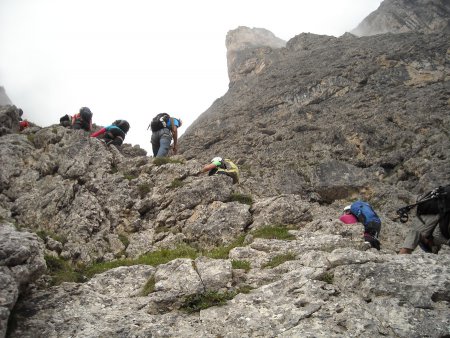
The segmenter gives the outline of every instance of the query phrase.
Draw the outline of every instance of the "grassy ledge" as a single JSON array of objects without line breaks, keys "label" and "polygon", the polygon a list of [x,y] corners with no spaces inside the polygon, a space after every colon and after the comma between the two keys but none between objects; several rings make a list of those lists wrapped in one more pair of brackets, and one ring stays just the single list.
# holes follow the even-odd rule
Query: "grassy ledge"
[{"label": "grassy ledge", "polygon": [[268,226],[264,227],[254,230],[251,234],[256,238],[271,239],[290,240],[294,240],[295,238],[296,237],[288,232],[289,231],[288,226],[284,225],[274,225],[272,226]]}]

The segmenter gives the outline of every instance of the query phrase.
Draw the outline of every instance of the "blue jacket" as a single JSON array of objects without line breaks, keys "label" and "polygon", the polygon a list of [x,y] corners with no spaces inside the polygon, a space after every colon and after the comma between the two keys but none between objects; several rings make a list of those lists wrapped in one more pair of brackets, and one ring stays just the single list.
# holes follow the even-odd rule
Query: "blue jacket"
[{"label": "blue jacket", "polygon": [[373,222],[381,224],[381,220],[369,204],[365,202],[361,201],[357,201],[351,204],[351,213],[355,215],[358,220],[359,221],[365,225],[366,225],[371,222]]}]

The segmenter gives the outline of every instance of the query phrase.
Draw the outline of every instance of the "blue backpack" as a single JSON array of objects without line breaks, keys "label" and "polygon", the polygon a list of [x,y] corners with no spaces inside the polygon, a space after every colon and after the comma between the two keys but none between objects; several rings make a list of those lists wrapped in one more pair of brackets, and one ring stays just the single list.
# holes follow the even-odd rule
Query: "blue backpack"
[{"label": "blue backpack", "polygon": [[377,223],[381,223],[381,220],[369,204],[365,202],[361,201],[355,201],[351,206],[351,213],[355,215],[359,221],[365,225],[370,222],[372,221]]}]

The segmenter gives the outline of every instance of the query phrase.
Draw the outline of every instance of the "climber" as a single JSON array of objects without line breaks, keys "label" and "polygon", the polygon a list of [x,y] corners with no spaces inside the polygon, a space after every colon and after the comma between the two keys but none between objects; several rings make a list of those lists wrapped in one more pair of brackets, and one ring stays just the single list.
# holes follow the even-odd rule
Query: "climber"
[{"label": "climber", "polygon": [[103,135],[102,139],[107,145],[111,144],[116,146],[120,146],[123,142],[128,131],[130,127],[129,123],[125,120],[116,120],[109,126],[105,127],[94,133],[89,136],[93,137],[97,137]]},{"label": "climber", "polygon": [[60,118],[60,124],[65,127],[68,127],[74,129],[82,129],[86,131],[90,131],[92,128],[92,115],[93,115],[89,108],[85,107],[81,107],[79,112],[80,113],[76,114],[71,117],[70,116],[66,114],[66,115]]},{"label": "climber", "polygon": [[172,150],[174,155],[177,155],[178,128],[182,126],[182,119],[170,117],[168,113],[162,113],[155,116],[147,129],[151,128],[152,132],[151,141],[153,153],[153,157],[163,157],[168,156],[170,145],[173,138],[173,143]]},{"label": "climber", "polygon": [[344,223],[347,224],[354,224],[358,222],[357,218],[351,213],[351,205],[347,205],[343,210],[343,214],[342,214],[339,219]]},{"label": "climber", "polygon": [[79,113],[73,116],[72,119],[72,129],[83,129],[89,132],[92,128],[92,114],[89,108],[85,107],[80,108],[80,109]]},{"label": "climber", "polygon": [[233,179],[233,184],[239,183],[239,169],[231,160],[227,159],[223,159],[220,157],[214,157],[209,164],[205,165],[202,170],[201,170],[196,174],[198,175],[202,173],[208,172],[208,175],[211,176],[215,174],[225,174]]},{"label": "climber", "polygon": [[408,231],[403,244],[398,254],[411,254],[419,245],[425,252],[437,254],[443,245],[450,246],[450,185],[446,186],[441,186],[429,192],[418,198],[418,202],[400,209],[396,212],[400,215],[400,220],[405,223],[408,219],[407,212],[417,206],[416,216],[413,220],[413,227]]},{"label": "climber", "polygon": [[25,120],[22,119],[23,111],[23,110],[19,108],[18,110],[19,114],[19,130],[22,131],[30,126],[29,122],[25,119]]},{"label": "climber", "polygon": [[364,228],[364,240],[370,244],[374,248],[380,251],[380,243],[378,237],[380,233],[381,227],[381,220],[369,204],[365,202],[358,200],[350,205],[350,212],[355,216],[357,220],[363,224]]}]

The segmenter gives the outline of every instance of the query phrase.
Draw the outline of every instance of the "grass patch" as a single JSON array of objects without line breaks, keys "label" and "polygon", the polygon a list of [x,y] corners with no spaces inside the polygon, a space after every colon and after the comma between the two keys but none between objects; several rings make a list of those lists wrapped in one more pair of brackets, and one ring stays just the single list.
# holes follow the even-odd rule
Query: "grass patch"
[{"label": "grass patch", "polygon": [[151,188],[149,184],[140,184],[142,185],[138,185],[138,189],[139,195],[141,198],[145,197],[151,190]]},{"label": "grass patch", "polygon": [[194,259],[198,257],[199,255],[195,249],[187,245],[181,245],[174,249],[162,249],[158,251],[152,252],[142,256],[137,259],[137,264],[145,264],[155,266],[166,263],[177,258],[189,258]]},{"label": "grass patch", "polygon": [[[50,275],[54,276],[54,286],[62,282],[69,281],[81,282],[103,272],[122,266],[143,265],[147,265],[156,266],[167,263],[178,258],[186,258],[195,259],[201,255],[215,259],[227,259],[230,250],[243,244],[245,237],[243,234],[230,244],[226,246],[217,247],[205,253],[202,253],[187,245],[180,245],[174,249],[163,249],[143,255],[135,259],[118,259],[113,261],[94,263],[88,266],[81,266],[74,270],[69,263],[61,259],[48,256],[48,263]],[[236,268],[249,268],[249,263],[244,261],[236,261]],[[125,235],[119,233],[119,238],[126,247],[129,244],[128,239]]]},{"label": "grass patch", "polygon": [[129,243],[130,243],[128,238],[127,236],[123,234],[119,234],[118,237],[119,239],[125,247],[126,248],[128,247]]},{"label": "grass patch", "polygon": [[230,197],[230,202],[234,201],[238,202],[242,204],[246,204],[251,205],[253,202],[252,196],[238,193],[232,193]]},{"label": "grass patch", "polygon": [[238,293],[241,293],[246,294],[250,293],[250,291],[254,289],[254,288],[248,285],[244,285],[246,286],[243,286],[238,289]]},{"label": "grass patch", "polygon": [[155,288],[155,279],[153,275],[146,283],[144,286],[143,290],[141,291],[141,295],[143,296],[147,296],[151,293],[154,292]]},{"label": "grass patch", "polygon": [[90,278],[95,275],[109,270],[115,268],[122,266],[129,266],[141,264],[155,266],[166,263],[177,258],[188,258],[195,259],[199,254],[192,248],[186,245],[182,245],[174,249],[162,249],[158,251],[152,252],[141,256],[136,259],[121,259],[114,261],[105,262],[97,263],[91,265],[86,268],[83,272],[86,277]]},{"label": "grass patch", "polygon": [[30,143],[34,144],[35,135],[33,134],[27,134],[27,138]]},{"label": "grass patch", "polygon": [[156,157],[153,159],[153,163],[157,166],[158,166],[170,163],[183,164],[183,161],[170,158],[171,157]]},{"label": "grass patch", "polygon": [[63,236],[57,234],[53,232],[45,230],[38,230],[36,233],[41,239],[45,241],[47,237],[49,237],[63,244],[67,243],[67,238]]},{"label": "grass patch", "polygon": [[242,246],[244,242],[245,237],[246,236],[242,235],[235,240],[230,244],[228,245],[217,247],[205,253],[204,252],[204,256],[215,259],[227,259],[230,251],[231,250],[236,247]]},{"label": "grass patch", "polygon": [[120,259],[118,260],[105,262],[95,263],[86,267],[82,270],[83,275],[87,277],[88,278],[90,278],[97,274],[102,273],[111,269],[123,266],[130,266],[138,264],[138,263],[133,262],[133,260],[129,259]]},{"label": "grass patch", "polygon": [[169,188],[173,189],[178,188],[184,185],[184,182],[181,180],[177,178],[175,178],[171,183],[169,187]]},{"label": "grass patch", "polygon": [[47,266],[47,270],[51,278],[51,285],[58,285],[64,282],[83,282],[83,277],[81,273],[74,270],[68,262],[63,260],[63,259],[47,255],[46,254],[45,259]]},{"label": "grass patch", "polygon": [[295,255],[291,253],[286,253],[288,254],[284,254],[273,257],[270,261],[262,265],[263,269],[264,268],[268,267],[273,268],[277,266],[278,266],[287,261],[294,260],[296,259]]},{"label": "grass patch", "polygon": [[137,176],[133,174],[128,173],[124,173],[126,174],[123,174],[124,178],[130,181],[137,178]]},{"label": "grass patch", "polygon": [[247,272],[250,270],[251,266],[250,267],[250,262],[243,260],[232,260],[232,268],[235,269],[243,269]]},{"label": "grass patch", "polygon": [[268,226],[257,229],[252,232],[252,235],[256,238],[272,239],[289,240],[294,240],[295,236],[289,233],[288,230],[287,226],[283,225],[276,225],[272,226]]},{"label": "grass patch", "polygon": [[236,296],[237,292],[225,292],[221,293],[221,292],[210,291],[200,294],[198,294],[187,297],[185,301],[181,307],[181,309],[189,313],[193,313],[213,306],[218,306],[225,305],[227,301],[232,299]]}]

